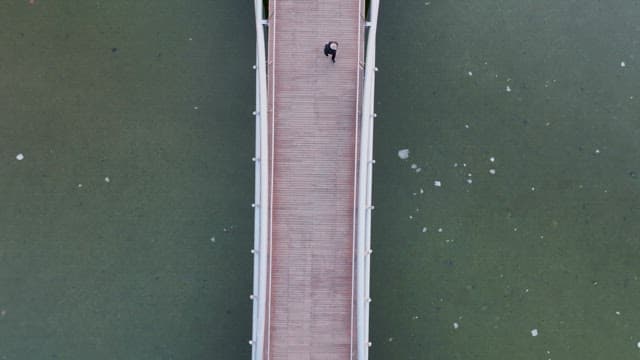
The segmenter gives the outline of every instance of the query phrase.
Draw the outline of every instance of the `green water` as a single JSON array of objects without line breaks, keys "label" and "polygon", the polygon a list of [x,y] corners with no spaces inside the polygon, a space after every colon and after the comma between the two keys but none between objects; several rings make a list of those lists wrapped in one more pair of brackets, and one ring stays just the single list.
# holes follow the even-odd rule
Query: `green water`
[{"label": "green water", "polygon": [[[639,66],[640,4],[634,1],[433,1],[383,1],[379,28],[374,200],[371,336],[371,359],[638,359],[640,335],[640,255]],[[67,2],[39,0],[33,7],[25,1],[0,2],[0,201],[0,359],[249,359],[252,225],[253,154],[254,54],[253,8],[250,1],[127,1]],[[409,148],[411,157],[401,161],[396,152]]]},{"label": "green water", "polygon": [[[383,1],[379,27],[376,126],[375,214],[373,227],[372,314],[373,359],[639,359],[640,315],[636,304],[640,303],[640,175],[639,68],[640,3],[633,1],[434,1]],[[399,159],[397,151],[406,147],[411,151],[408,160]]]},{"label": "green water", "polygon": [[[32,7],[25,1],[2,1],[0,10],[0,150],[0,359],[226,359],[249,358],[251,272],[253,178],[251,158],[253,154],[254,50],[253,10],[249,2],[221,1],[39,1]],[[15,159],[22,152],[24,160]]]}]

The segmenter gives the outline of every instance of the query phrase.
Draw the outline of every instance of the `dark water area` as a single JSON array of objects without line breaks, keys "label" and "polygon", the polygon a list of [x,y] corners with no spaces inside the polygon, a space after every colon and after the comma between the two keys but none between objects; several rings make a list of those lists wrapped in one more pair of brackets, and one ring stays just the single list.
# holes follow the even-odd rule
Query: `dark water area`
[{"label": "dark water area", "polygon": [[[640,156],[640,62],[640,3],[633,1],[430,1],[382,2],[378,35],[376,111],[379,115],[376,122],[373,237],[371,359],[635,359],[640,355],[640,265]],[[397,152],[408,148],[410,157],[402,161]]]},{"label": "dark water area", "polygon": [[0,6],[0,138],[0,359],[234,359],[250,357],[251,309],[252,239],[253,131],[255,40],[251,2],[223,1],[37,1],[32,6],[26,1],[1,1]]}]

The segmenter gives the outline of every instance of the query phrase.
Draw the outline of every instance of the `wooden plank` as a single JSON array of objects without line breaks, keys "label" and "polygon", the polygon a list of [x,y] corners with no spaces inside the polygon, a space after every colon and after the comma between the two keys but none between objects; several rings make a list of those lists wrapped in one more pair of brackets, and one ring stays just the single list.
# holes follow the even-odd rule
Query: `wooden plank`
[{"label": "wooden plank", "polygon": [[[359,0],[271,0],[270,8],[269,45],[269,91],[271,151],[271,184],[270,289],[267,351],[269,359],[351,359],[355,346],[353,329],[354,309],[354,212],[359,103],[361,79],[360,63],[363,59],[363,2]],[[323,54],[324,44],[331,40],[340,42],[335,64]]]}]

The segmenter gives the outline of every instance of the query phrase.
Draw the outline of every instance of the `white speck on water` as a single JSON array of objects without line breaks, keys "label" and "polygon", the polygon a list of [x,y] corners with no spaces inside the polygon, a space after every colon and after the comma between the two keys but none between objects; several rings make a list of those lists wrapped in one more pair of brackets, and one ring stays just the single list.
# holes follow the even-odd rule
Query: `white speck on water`
[{"label": "white speck on water", "polygon": [[594,153],[596,154],[600,154],[600,150],[599,149],[595,149]]},{"label": "white speck on water", "polygon": [[414,169],[416,169],[418,167],[417,164],[413,163],[412,165],[411,163],[411,168]]},{"label": "white speck on water", "polygon": [[193,40],[192,37],[189,37],[188,40],[191,41]]},{"label": "white speck on water", "polygon": [[434,181],[434,186],[439,187],[443,186],[442,185],[441,181],[437,180]]},{"label": "white speck on water", "polygon": [[408,218],[411,220],[413,219],[413,216],[411,215],[410,214]]},{"label": "white speck on water", "polygon": [[468,129],[469,129],[469,125],[467,124],[465,124],[465,128]]},{"label": "white speck on water", "polygon": [[388,340],[388,342],[392,342],[393,341],[393,337],[389,337]]},{"label": "white speck on water", "polygon": [[457,162],[453,164],[453,167],[456,168],[458,167],[458,163]]},{"label": "white speck on water", "polygon": [[417,173],[421,172],[422,169],[418,167],[418,168],[415,169],[416,174]]},{"label": "white speck on water", "polygon": [[443,232],[443,229],[442,228],[438,228],[438,230],[437,231],[441,233]]},{"label": "white speck on water", "polygon": [[398,151],[398,156],[399,158],[404,160],[409,158],[409,153],[410,153],[409,149],[402,149]]},{"label": "white speck on water", "polygon": [[640,341],[638,341],[636,345],[639,350],[640,348]]},{"label": "white speck on water", "polygon": [[468,165],[465,163],[462,164],[464,168],[465,167]]},{"label": "white speck on water", "polygon": [[420,316],[416,315],[414,317],[413,315],[413,320],[416,320],[420,318],[418,317]]},{"label": "white speck on water", "polygon": [[515,232],[519,231],[518,230],[517,226],[516,228],[515,226],[513,230],[515,231],[513,232]]},{"label": "white speck on water", "polygon": [[76,186],[79,188],[82,188],[83,186],[84,185],[80,183]]},{"label": "white speck on water", "polygon": [[473,180],[469,178],[467,180],[466,178],[466,182],[469,184],[472,184]]},{"label": "white speck on water", "polygon": [[420,194],[423,194],[424,192],[423,188],[420,188]]},{"label": "white speck on water", "polygon": [[104,180],[106,183],[110,183],[110,178],[109,177],[105,177]]},{"label": "white speck on water", "polygon": [[623,61],[621,61],[620,66],[622,67],[626,67],[626,63]]},{"label": "white speck on water", "polygon": [[214,243],[215,243],[216,240],[214,236],[213,235],[210,239],[211,242]]},{"label": "white speck on water", "polygon": [[7,311],[4,309],[3,308],[0,312],[0,316],[4,317],[6,315]]},{"label": "white speck on water", "polygon": [[493,175],[497,174],[496,173],[496,170],[494,169],[489,169],[489,173]]},{"label": "white speck on water", "polygon": [[535,337],[538,336],[538,330],[536,329],[532,329],[531,332],[531,336]]},{"label": "white speck on water", "polygon": [[194,110],[198,110],[200,108],[198,106],[194,106],[193,108]]},{"label": "white speck on water", "polygon": [[16,155],[16,159],[19,160],[19,161],[24,159],[24,155],[21,153],[20,153]]},{"label": "white speck on water", "polygon": [[616,311],[615,314],[619,316],[620,314],[621,316],[621,312],[620,311]]},{"label": "white speck on water", "polygon": [[495,157],[491,157],[489,158],[490,162],[495,162]]},{"label": "white speck on water", "polygon": [[535,187],[531,187],[531,191],[535,191]]},{"label": "white speck on water", "polygon": [[431,3],[432,2],[425,2],[425,6],[429,6]]},{"label": "white speck on water", "polygon": [[423,227],[422,230],[423,233],[427,232],[427,227]]},{"label": "white speck on water", "polygon": [[509,92],[511,92],[511,89],[509,85],[506,86],[506,91]]},{"label": "white speck on water", "polygon": [[454,322],[453,325],[453,329],[457,329],[459,328],[459,324],[458,322]]},{"label": "white speck on water", "polygon": [[468,73],[468,76],[473,76],[473,74],[470,70]]},{"label": "white speck on water", "polygon": [[529,291],[529,289],[527,288],[523,291],[526,293],[530,292]]}]

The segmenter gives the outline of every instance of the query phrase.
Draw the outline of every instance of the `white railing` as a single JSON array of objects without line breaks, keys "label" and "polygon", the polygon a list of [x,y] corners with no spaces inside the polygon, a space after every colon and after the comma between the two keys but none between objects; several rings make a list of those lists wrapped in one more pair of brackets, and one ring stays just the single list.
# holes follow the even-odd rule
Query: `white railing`
[{"label": "white railing", "polygon": [[267,300],[268,244],[269,192],[268,171],[269,167],[268,144],[268,125],[266,60],[263,5],[262,0],[254,0],[256,35],[256,96],[255,119],[256,128],[255,137],[255,189],[254,212],[254,242],[253,253],[254,259],[253,292],[251,297],[253,301],[252,330],[251,344],[252,348],[252,360],[263,360],[266,337],[267,311]]},{"label": "white railing", "polygon": [[373,133],[375,113],[374,108],[375,73],[376,69],[375,62],[377,24],[379,5],[379,0],[371,0],[370,4],[366,50],[364,84],[363,88],[361,130],[358,177],[357,232],[357,317],[357,360],[368,360],[369,338],[370,277],[371,234],[372,190],[373,154]]}]

